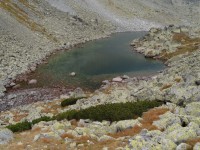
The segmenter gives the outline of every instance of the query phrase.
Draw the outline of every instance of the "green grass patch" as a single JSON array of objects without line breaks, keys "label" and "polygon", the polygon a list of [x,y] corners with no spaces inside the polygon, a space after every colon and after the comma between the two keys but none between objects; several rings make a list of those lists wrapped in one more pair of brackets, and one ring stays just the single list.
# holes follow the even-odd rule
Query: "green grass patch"
[{"label": "green grass patch", "polygon": [[78,97],[76,98],[70,98],[66,99],[61,102],[61,106],[63,107],[76,104],[76,103],[79,99],[86,98],[84,97]]},{"label": "green grass patch", "polygon": [[133,119],[135,115],[136,116],[141,116],[143,112],[145,112],[151,108],[153,108],[161,105],[162,104],[161,102],[153,101],[140,101],[138,102],[117,103],[113,104],[100,105],[92,107],[78,111],[75,115],[75,118],[73,119],[88,119],[96,121],[100,121],[105,120],[113,122],[113,121],[117,121],[129,119]]},{"label": "green grass patch", "polygon": [[65,112],[64,112],[57,115],[53,117],[53,120],[57,120],[60,121],[65,119],[70,120],[75,119],[75,117],[79,111],[75,110],[70,110]]},{"label": "green grass patch", "polygon": [[26,130],[30,130],[32,127],[30,122],[26,121],[25,121],[23,122],[22,122],[12,125],[7,126],[7,128],[11,130],[13,132],[21,132]]},{"label": "green grass patch", "polygon": [[59,114],[52,117],[48,117],[46,116],[36,119],[31,122],[26,121],[21,123],[18,123],[14,125],[10,125],[6,127],[14,132],[19,132],[31,129],[33,125],[40,122],[41,121],[47,121],[56,120],[60,121],[65,119],[69,120],[76,119],[76,120],[83,119],[89,119],[95,121],[100,121],[104,120],[111,121],[111,122],[123,120],[132,119],[136,116],[142,116],[142,113],[147,111],[152,108],[157,107],[163,104],[163,102],[153,101],[140,101],[136,102],[118,103],[110,104],[93,106],[86,109],[78,110],[70,110]]},{"label": "green grass patch", "polygon": [[52,119],[52,118],[47,116],[43,116],[43,117],[36,119],[35,119],[30,123],[33,125],[38,123],[42,121],[47,121],[45,122],[53,120]]}]

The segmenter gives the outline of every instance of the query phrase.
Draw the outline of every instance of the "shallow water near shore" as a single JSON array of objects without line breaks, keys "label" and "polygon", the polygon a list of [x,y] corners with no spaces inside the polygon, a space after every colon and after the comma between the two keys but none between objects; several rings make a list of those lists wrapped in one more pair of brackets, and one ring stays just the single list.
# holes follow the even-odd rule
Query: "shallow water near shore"
[{"label": "shallow water near shore", "polygon": [[[123,33],[114,33],[111,37],[88,42],[80,47],[76,47],[68,51],[62,51],[58,52],[50,57],[47,61],[49,63],[39,65],[35,72],[28,75],[28,79],[37,79],[37,85],[29,85],[26,83],[21,83],[23,88],[42,87],[80,87],[84,89],[95,89],[99,88],[103,80],[110,79],[114,77],[126,74],[130,76],[143,76],[153,74],[161,70],[165,67],[161,61],[150,59],[145,58],[143,55],[133,51],[130,45],[131,41],[134,39],[142,37],[147,32],[127,32]],[[68,76],[72,72],[77,72],[75,77]]]}]

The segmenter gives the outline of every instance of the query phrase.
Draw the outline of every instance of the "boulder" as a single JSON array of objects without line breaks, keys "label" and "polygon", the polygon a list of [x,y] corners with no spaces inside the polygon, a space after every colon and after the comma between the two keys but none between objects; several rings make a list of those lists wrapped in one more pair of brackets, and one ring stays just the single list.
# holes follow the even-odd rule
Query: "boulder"
[{"label": "boulder", "polygon": [[124,75],[123,74],[122,79],[129,79],[130,77],[126,75]]},{"label": "boulder", "polygon": [[13,82],[9,84],[11,85],[10,86],[12,87],[16,85],[17,84]]},{"label": "boulder", "polygon": [[70,75],[71,76],[73,77],[77,75],[76,74],[75,72],[71,72]]},{"label": "boulder", "polygon": [[179,144],[176,148],[176,150],[187,150],[193,148],[191,146],[185,143],[183,143]]},{"label": "boulder", "polygon": [[86,97],[86,95],[84,91],[80,88],[77,88],[72,92],[70,94],[71,97],[76,97],[74,98],[79,97]]},{"label": "boulder", "polygon": [[163,135],[161,131],[157,130],[151,131],[145,130],[140,133],[140,135],[138,135],[134,136],[132,140],[129,140],[129,143],[127,147],[125,148],[128,150],[173,150],[175,149],[177,145],[171,140],[170,139],[166,139],[164,135]]},{"label": "boulder", "polygon": [[59,122],[55,122],[52,127],[52,129],[57,130],[61,129],[65,129],[65,125]]},{"label": "boulder", "polygon": [[122,131],[126,129],[131,128],[136,125],[141,125],[141,123],[137,120],[122,120],[124,121],[120,121],[116,123],[114,123],[109,127],[111,128],[115,131],[114,132]]},{"label": "boulder", "polygon": [[107,80],[102,81],[103,84],[109,84],[109,81]]},{"label": "boulder", "polygon": [[183,127],[178,129],[177,129],[171,132],[167,135],[167,138],[175,142],[176,143],[180,143],[185,141],[189,139],[196,138],[197,136],[196,131],[194,129],[187,127]]},{"label": "boulder", "polygon": [[200,102],[193,102],[191,103],[186,105],[185,110],[186,114],[189,115],[193,116],[198,117],[200,116]]},{"label": "boulder", "polygon": [[1,128],[0,131],[0,144],[6,144],[13,139],[13,132],[8,129],[4,128]]},{"label": "boulder", "polygon": [[200,150],[200,142],[198,142],[198,144],[197,142],[193,148],[193,150]]},{"label": "boulder", "polygon": [[33,79],[29,80],[28,84],[37,84],[37,80],[36,79]]},{"label": "boulder", "polygon": [[115,82],[122,82],[123,79],[120,77],[115,77],[117,78],[113,78],[112,81]]},{"label": "boulder", "polygon": [[166,114],[160,116],[160,120],[154,121],[153,124],[154,125],[160,129],[166,129],[167,127],[172,125],[173,124],[177,124],[181,125],[181,121],[179,117],[176,115],[170,112],[169,112],[165,113]]},{"label": "boulder", "polygon": [[99,140],[100,142],[105,141],[112,140],[116,140],[114,138],[106,135],[104,135],[100,137]]}]

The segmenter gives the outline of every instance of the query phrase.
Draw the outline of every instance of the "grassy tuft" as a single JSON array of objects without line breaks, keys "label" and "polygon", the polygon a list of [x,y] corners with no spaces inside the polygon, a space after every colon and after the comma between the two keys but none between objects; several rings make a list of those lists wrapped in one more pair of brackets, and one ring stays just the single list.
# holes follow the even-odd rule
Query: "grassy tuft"
[{"label": "grassy tuft", "polygon": [[73,119],[90,119],[95,121],[99,121],[106,120],[113,122],[113,121],[117,121],[129,119],[133,119],[135,115],[136,116],[141,116],[143,112],[144,112],[150,109],[158,106],[162,104],[161,102],[153,101],[138,101],[140,102],[136,102],[118,103],[112,104],[100,105],[92,107],[78,111],[75,115],[75,118]]},{"label": "grassy tuft", "polygon": [[13,132],[21,132],[26,130],[30,130],[32,127],[31,128],[31,123],[27,121],[23,121],[25,122],[22,122],[12,125],[7,126],[7,128],[11,130]]},{"label": "grassy tuft", "polygon": [[43,117],[36,119],[33,120],[31,124],[33,125],[38,123],[42,121],[47,121],[45,122],[53,120],[52,119],[52,118],[47,116],[43,116]]},{"label": "grassy tuft", "polygon": [[61,102],[61,106],[63,107],[71,105],[76,104],[76,103],[79,99],[86,98],[84,97],[79,97],[75,98],[70,98],[66,99]]}]

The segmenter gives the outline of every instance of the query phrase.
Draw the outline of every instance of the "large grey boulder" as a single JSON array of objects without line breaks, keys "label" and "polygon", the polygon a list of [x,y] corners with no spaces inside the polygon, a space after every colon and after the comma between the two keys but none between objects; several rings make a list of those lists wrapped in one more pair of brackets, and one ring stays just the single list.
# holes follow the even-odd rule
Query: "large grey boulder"
[{"label": "large grey boulder", "polygon": [[180,118],[176,115],[170,112],[168,112],[164,114],[159,117],[160,119],[161,120],[154,121],[153,124],[154,125],[160,129],[166,129],[167,127],[172,125],[173,124],[179,124],[180,126],[181,122]]},{"label": "large grey boulder", "polygon": [[193,102],[191,103],[187,105],[186,104],[185,111],[187,113],[185,114],[194,116],[199,117],[200,115],[200,102]]},{"label": "large grey boulder", "polygon": [[197,142],[193,148],[193,150],[200,150],[200,142],[198,142],[198,144]]},{"label": "large grey boulder", "polygon": [[185,143],[183,143],[179,144],[176,148],[176,150],[187,150],[193,148],[191,146]]},{"label": "large grey boulder", "polygon": [[0,128],[0,144],[6,144],[13,139],[13,132],[8,129],[4,128]]},{"label": "large grey boulder", "polygon": [[141,123],[137,120],[122,120],[124,121],[120,121],[116,123],[112,123],[111,127],[110,125],[111,130],[112,128],[114,132],[118,132],[119,131],[125,130],[125,129],[134,127],[135,125],[139,125],[140,127]]},{"label": "large grey boulder", "polygon": [[168,134],[167,133],[167,138],[175,142],[176,143],[180,143],[185,141],[189,139],[196,138],[197,136],[196,131],[194,129],[187,127],[184,127],[177,129],[173,131]]},{"label": "large grey boulder", "polygon": [[174,150],[176,147],[177,146],[172,140],[165,138],[165,136],[161,131],[157,130],[151,131],[144,130],[138,135],[134,136],[132,140],[130,140],[128,146],[127,145],[126,150]]}]

